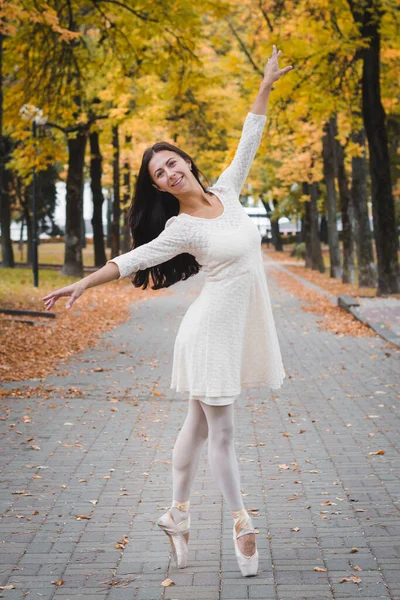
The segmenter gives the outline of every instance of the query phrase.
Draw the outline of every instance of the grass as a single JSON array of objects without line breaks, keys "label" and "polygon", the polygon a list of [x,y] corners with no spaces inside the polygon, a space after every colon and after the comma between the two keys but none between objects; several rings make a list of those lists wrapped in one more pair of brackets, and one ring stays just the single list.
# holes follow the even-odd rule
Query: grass
[{"label": "grass", "polygon": [[41,298],[50,291],[67,285],[75,281],[77,278],[63,276],[58,271],[48,270],[39,270],[39,287],[34,289],[32,270],[27,268],[1,268],[0,289],[0,306],[4,308],[28,308],[34,310],[44,310],[44,305]]},{"label": "grass", "polygon": [[[64,242],[59,242],[41,243],[38,248],[39,260],[39,288],[34,288],[32,267],[22,268],[0,268],[0,306],[10,308],[26,308],[34,310],[43,310],[44,306],[41,298],[50,291],[68,285],[78,279],[61,275],[60,271],[40,268],[40,264],[62,265],[64,261]],[[94,248],[92,244],[88,244],[87,248],[83,249],[83,262],[86,267],[94,265]],[[27,247],[24,243],[22,255],[19,249],[18,243],[13,243],[14,259],[18,262],[26,261]]]},{"label": "grass", "polygon": [[[61,242],[43,242],[39,244],[38,249],[39,264],[54,264],[63,265],[64,259],[65,243],[60,241]],[[85,267],[90,267],[94,266],[94,246],[90,243],[82,250],[83,258],[83,263]],[[23,243],[22,252],[18,243],[13,242],[14,260],[18,263],[22,263],[27,261],[27,245]],[[107,248],[107,254],[110,255],[110,250]],[[1,246],[0,248],[0,260],[1,258]]]}]

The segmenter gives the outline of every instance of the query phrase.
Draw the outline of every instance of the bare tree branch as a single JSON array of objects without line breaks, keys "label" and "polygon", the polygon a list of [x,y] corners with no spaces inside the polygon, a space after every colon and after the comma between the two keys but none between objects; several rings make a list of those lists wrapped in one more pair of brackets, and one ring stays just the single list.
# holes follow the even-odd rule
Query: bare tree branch
[{"label": "bare tree branch", "polygon": [[253,68],[259,75],[263,76],[263,70],[259,68],[257,64],[254,61],[251,55],[243,41],[241,39],[239,35],[229,19],[225,19],[229,27],[235,38],[238,42],[242,50],[248,59]]}]

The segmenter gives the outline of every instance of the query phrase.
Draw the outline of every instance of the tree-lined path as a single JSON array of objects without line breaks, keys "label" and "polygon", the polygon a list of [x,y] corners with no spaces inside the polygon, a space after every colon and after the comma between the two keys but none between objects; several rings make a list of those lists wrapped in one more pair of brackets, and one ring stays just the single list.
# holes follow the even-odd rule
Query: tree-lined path
[{"label": "tree-lined path", "polygon": [[[1,428],[1,536],[0,596],[8,599],[39,598],[130,600],[188,599],[207,600],[279,599],[400,598],[400,534],[398,511],[400,496],[399,474],[398,353],[377,337],[340,337],[318,328],[316,316],[301,309],[302,302],[275,283],[273,262],[265,264],[287,376],[284,387],[275,394],[264,389],[245,390],[236,405],[236,446],[241,466],[243,495],[259,532],[260,571],[256,578],[242,578],[234,554],[230,515],[210,474],[205,446],[192,498],[192,521],[188,567],[179,572],[170,561],[168,540],[154,523],[171,501],[171,452],[178,430],[186,415],[187,397],[174,397],[169,389],[173,342],[183,314],[201,288],[202,274],[174,286],[169,294],[133,304],[130,321],[103,336],[99,345],[72,359],[68,365],[25,398],[15,396],[3,397]],[[175,583],[165,587],[161,585],[168,577]]]}]

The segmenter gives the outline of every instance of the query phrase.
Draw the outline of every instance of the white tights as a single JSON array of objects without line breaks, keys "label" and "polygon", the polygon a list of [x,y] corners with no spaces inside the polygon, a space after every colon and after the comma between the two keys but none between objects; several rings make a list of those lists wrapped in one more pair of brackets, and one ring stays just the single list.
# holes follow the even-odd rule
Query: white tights
[{"label": "white tights", "polygon": [[188,413],[174,446],[172,460],[173,482],[173,501],[184,502],[189,500],[191,489],[197,471],[202,448],[208,436],[208,459],[213,476],[231,511],[236,511],[244,508],[240,485],[240,474],[234,446],[234,403],[228,405],[216,406],[208,405],[197,399],[190,399]]}]

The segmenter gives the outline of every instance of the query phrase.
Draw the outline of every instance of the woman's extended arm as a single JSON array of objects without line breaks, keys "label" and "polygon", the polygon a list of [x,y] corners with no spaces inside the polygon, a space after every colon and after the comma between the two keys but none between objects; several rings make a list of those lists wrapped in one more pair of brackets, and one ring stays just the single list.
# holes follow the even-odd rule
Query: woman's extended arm
[{"label": "woman's extended arm", "polygon": [[176,256],[189,250],[189,245],[185,228],[180,225],[177,218],[174,217],[168,220],[164,229],[159,236],[147,243],[135,248],[128,252],[112,259],[103,267],[94,273],[70,285],[52,292],[43,298],[47,310],[50,310],[57,300],[62,297],[71,297],[66,306],[69,309],[77,299],[83,294],[85,290],[111,281],[130,276],[136,272],[162,263]]},{"label": "woman's extended arm", "polygon": [[223,172],[218,179],[216,185],[226,186],[232,188],[238,196],[247,178],[251,166],[260,143],[266,119],[266,114],[269,96],[273,83],[278,80],[281,76],[293,68],[292,65],[280,70],[277,60],[282,51],[277,52],[276,46],[273,46],[273,51],[272,56],[268,61],[264,71],[264,76],[258,93],[254,103],[250,111],[247,115],[243,126],[242,133],[235,155],[231,163]]}]

